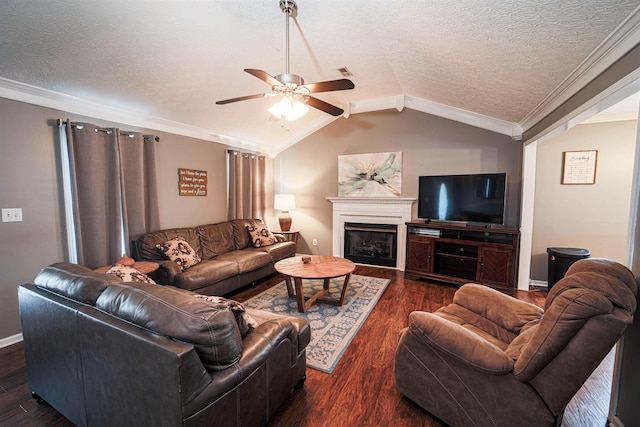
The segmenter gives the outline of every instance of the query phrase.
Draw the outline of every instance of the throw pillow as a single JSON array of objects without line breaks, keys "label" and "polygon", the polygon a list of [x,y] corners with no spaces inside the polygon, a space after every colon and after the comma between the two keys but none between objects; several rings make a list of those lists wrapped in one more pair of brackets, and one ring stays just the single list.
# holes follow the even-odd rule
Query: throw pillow
[{"label": "throw pillow", "polygon": [[159,249],[172,261],[176,262],[180,267],[182,272],[192,266],[199,264],[201,260],[199,256],[184,238],[180,237],[175,238],[155,246]]},{"label": "throw pillow", "polygon": [[120,264],[116,264],[105,273],[114,275],[118,277],[124,282],[131,282],[148,283],[155,284],[155,282],[148,276],[132,267],[127,266]]},{"label": "throw pillow", "polygon": [[247,225],[246,227],[249,232],[251,236],[253,246],[258,248],[261,247],[272,245],[278,242],[277,238],[274,235],[267,227],[254,225]]},{"label": "throw pillow", "polygon": [[228,306],[234,315],[242,338],[244,338],[251,330],[256,328],[258,324],[246,311],[245,307],[240,303],[236,301],[217,296],[213,296],[198,294],[192,294],[197,298],[199,298],[216,304],[220,304]]}]

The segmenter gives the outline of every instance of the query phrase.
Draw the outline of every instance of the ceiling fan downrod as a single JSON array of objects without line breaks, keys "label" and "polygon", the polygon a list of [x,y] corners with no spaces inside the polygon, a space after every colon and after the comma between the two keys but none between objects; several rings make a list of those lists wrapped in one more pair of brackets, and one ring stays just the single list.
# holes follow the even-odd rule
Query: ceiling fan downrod
[{"label": "ceiling fan downrod", "polygon": [[279,5],[281,11],[285,14],[286,24],[286,56],[285,73],[275,76],[276,79],[286,85],[291,84],[295,85],[296,87],[304,85],[303,77],[290,73],[290,42],[289,21],[290,17],[296,17],[298,10],[297,4],[292,0],[280,0]]}]

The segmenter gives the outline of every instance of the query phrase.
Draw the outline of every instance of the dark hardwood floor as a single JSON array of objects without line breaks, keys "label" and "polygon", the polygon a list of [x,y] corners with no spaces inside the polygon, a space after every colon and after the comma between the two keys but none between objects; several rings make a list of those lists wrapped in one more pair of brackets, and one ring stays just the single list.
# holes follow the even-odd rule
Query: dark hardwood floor
[{"label": "dark hardwood floor", "polygon": [[[391,283],[341,359],[333,374],[326,374],[309,368],[304,388],[294,392],[289,401],[280,408],[268,425],[275,426],[442,426],[442,423],[404,397],[395,389],[393,381],[393,361],[399,331],[407,325],[408,315],[413,310],[433,311],[450,302],[457,287],[427,282],[404,279],[403,273],[395,270],[358,266],[354,274],[392,279]],[[38,404],[31,397],[27,381],[22,342],[0,349],[0,426],[69,426],[73,425],[46,403]],[[606,426],[614,355],[613,350],[568,406],[563,423],[564,427]],[[233,295],[234,299],[242,302],[282,281],[282,276],[275,275],[254,287],[245,289]],[[539,291],[529,292],[509,291],[518,298],[542,306],[547,292]]]}]

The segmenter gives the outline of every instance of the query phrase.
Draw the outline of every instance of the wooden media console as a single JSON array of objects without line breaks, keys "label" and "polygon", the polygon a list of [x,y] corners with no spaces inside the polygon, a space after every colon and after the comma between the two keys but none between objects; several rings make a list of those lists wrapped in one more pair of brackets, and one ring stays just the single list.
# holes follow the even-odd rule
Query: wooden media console
[{"label": "wooden media console", "polygon": [[426,222],[407,222],[407,236],[405,278],[426,278],[456,284],[462,284],[473,282],[496,287],[515,287],[519,239],[519,232],[518,228],[474,226],[454,223]]}]

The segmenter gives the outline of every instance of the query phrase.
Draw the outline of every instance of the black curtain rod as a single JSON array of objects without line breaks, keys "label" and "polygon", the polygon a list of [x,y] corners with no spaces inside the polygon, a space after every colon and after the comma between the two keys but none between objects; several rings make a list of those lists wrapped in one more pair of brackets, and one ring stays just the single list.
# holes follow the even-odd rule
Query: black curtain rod
[{"label": "black curtain rod", "polygon": [[244,151],[242,151],[238,149],[228,149],[227,152],[228,154],[241,155],[251,155],[263,157],[265,155],[258,152]]},{"label": "black curtain rod", "polygon": [[[111,128],[101,128],[94,125],[91,126],[95,126],[95,132],[105,132],[110,133],[114,130]],[[120,135],[126,135],[132,137],[134,136],[134,132],[128,131],[119,131]],[[153,136],[155,141],[158,142],[160,141],[160,137],[151,135],[143,135],[144,138],[148,138]],[[57,126],[60,127],[67,122],[61,119],[57,119]],[[82,126],[82,124],[70,122],[71,126]]]}]

